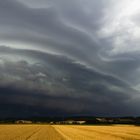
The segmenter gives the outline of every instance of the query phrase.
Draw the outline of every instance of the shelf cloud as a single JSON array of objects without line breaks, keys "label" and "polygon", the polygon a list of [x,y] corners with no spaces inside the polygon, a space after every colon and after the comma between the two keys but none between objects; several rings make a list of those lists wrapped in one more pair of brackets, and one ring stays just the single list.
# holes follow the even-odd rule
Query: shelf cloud
[{"label": "shelf cloud", "polygon": [[140,91],[140,81],[139,77],[140,73],[140,50],[139,46],[140,34],[139,17],[140,11],[139,0],[124,0],[120,1],[108,0],[85,0],[39,0],[5,0],[0,2],[0,77],[0,117],[19,116],[35,116],[58,115],[79,115],[122,116],[133,115],[135,116],[140,115],[139,107]]}]

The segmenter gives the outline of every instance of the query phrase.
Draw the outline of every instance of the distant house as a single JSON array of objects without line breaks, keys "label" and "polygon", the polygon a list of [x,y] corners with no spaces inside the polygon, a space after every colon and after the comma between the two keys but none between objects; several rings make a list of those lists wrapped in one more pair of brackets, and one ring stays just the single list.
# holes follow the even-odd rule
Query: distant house
[{"label": "distant house", "polygon": [[64,122],[67,124],[75,124],[75,121],[73,120],[68,120]]},{"label": "distant house", "polygon": [[54,124],[53,120],[52,122],[48,123],[50,124]]},{"label": "distant house", "polygon": [[76,121],[78,125],[79,124],[85,124],[87,122],[85,121]]},{"label": "distant house", "polygon": [[22,120],[18,120],[14,123],[19,124],[32,124],[32,121]]},{"label": "distant house", "polygon": [[85,121],[79,121],[71,120],[68,120],[64,121],[58,123],[60,124],[83,124],[87,122]]},{"label": "distant house", "polygon": [[97,121],[101,123],[109,122],[108,121],[108,120],[104,118],[96,118]]},{"label": "distant house", "polygon": [[133,119],[121,118],[117,120],[119,124],[120,123],[134,123],[134,120]]}]

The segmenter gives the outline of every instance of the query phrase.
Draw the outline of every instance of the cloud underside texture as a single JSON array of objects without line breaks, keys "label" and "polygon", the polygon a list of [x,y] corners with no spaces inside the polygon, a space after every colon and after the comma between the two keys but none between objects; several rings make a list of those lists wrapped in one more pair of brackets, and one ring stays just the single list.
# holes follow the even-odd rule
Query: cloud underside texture
[{"label": "cloud underside texture", "polygon": [[[57,0],[42,0],[41,5],[36,1],[8,0],[0,1],[0,75],[0,117],[11,116],[34,116],[57,115],[98,115],[102,116],[119,115],[139,115],[140,113],[138,108],[139,104],[139,61],[140,57],[139,56],[138,39],[134,30],[130,30],[130,34],[126,32],[128,27],[120,22],[119,28],[113,24],[114,19],[113,18],[116,11],[110,12],[116,4],[119,8],[119,2],[116,3],[111,0],[107,2],[105,0],[93,1],[87,0],[86,2],[81,0],[72,1],[64,0],[55,1]],[[139,28],[137,15],[135,15],[134,19],[127,18],[128,22],[137,23],[137,28]],[[136,36],[132,36],[132,40],[128,40],[134,32]],[[108,24],[111,28],[108,34]],[[130,50],[132,45],[134,46],[134,50]]]}]

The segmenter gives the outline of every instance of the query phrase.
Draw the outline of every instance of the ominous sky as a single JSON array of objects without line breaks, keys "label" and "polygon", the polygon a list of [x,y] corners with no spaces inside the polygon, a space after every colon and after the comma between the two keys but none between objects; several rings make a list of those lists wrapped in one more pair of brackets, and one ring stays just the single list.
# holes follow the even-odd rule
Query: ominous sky
[{"label": "ominous sky", "polygon": [[116,116],[140,115],[139,105],[140,106],[140,0],[0,0],[0,117],[27,116],[67,115],[83,115]]}]

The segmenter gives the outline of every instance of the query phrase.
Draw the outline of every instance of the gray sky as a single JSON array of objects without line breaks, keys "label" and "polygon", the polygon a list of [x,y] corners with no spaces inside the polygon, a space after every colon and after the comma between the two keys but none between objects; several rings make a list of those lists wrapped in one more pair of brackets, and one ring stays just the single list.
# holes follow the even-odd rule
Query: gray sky
[{"label": "gray sky", "polygon": [[1,0],[0,3],[0,101],[1,109],[0,114],[4,116],[14,116],[16,110],[21,110],[17,115],[21,116],[26,113],[27,116],[44,115],[98,115],[113,116],[140,115],[139,107],[140,95],[140,46],[140,20],[139,16],[140,12],[140,0],[53,0]]}]

